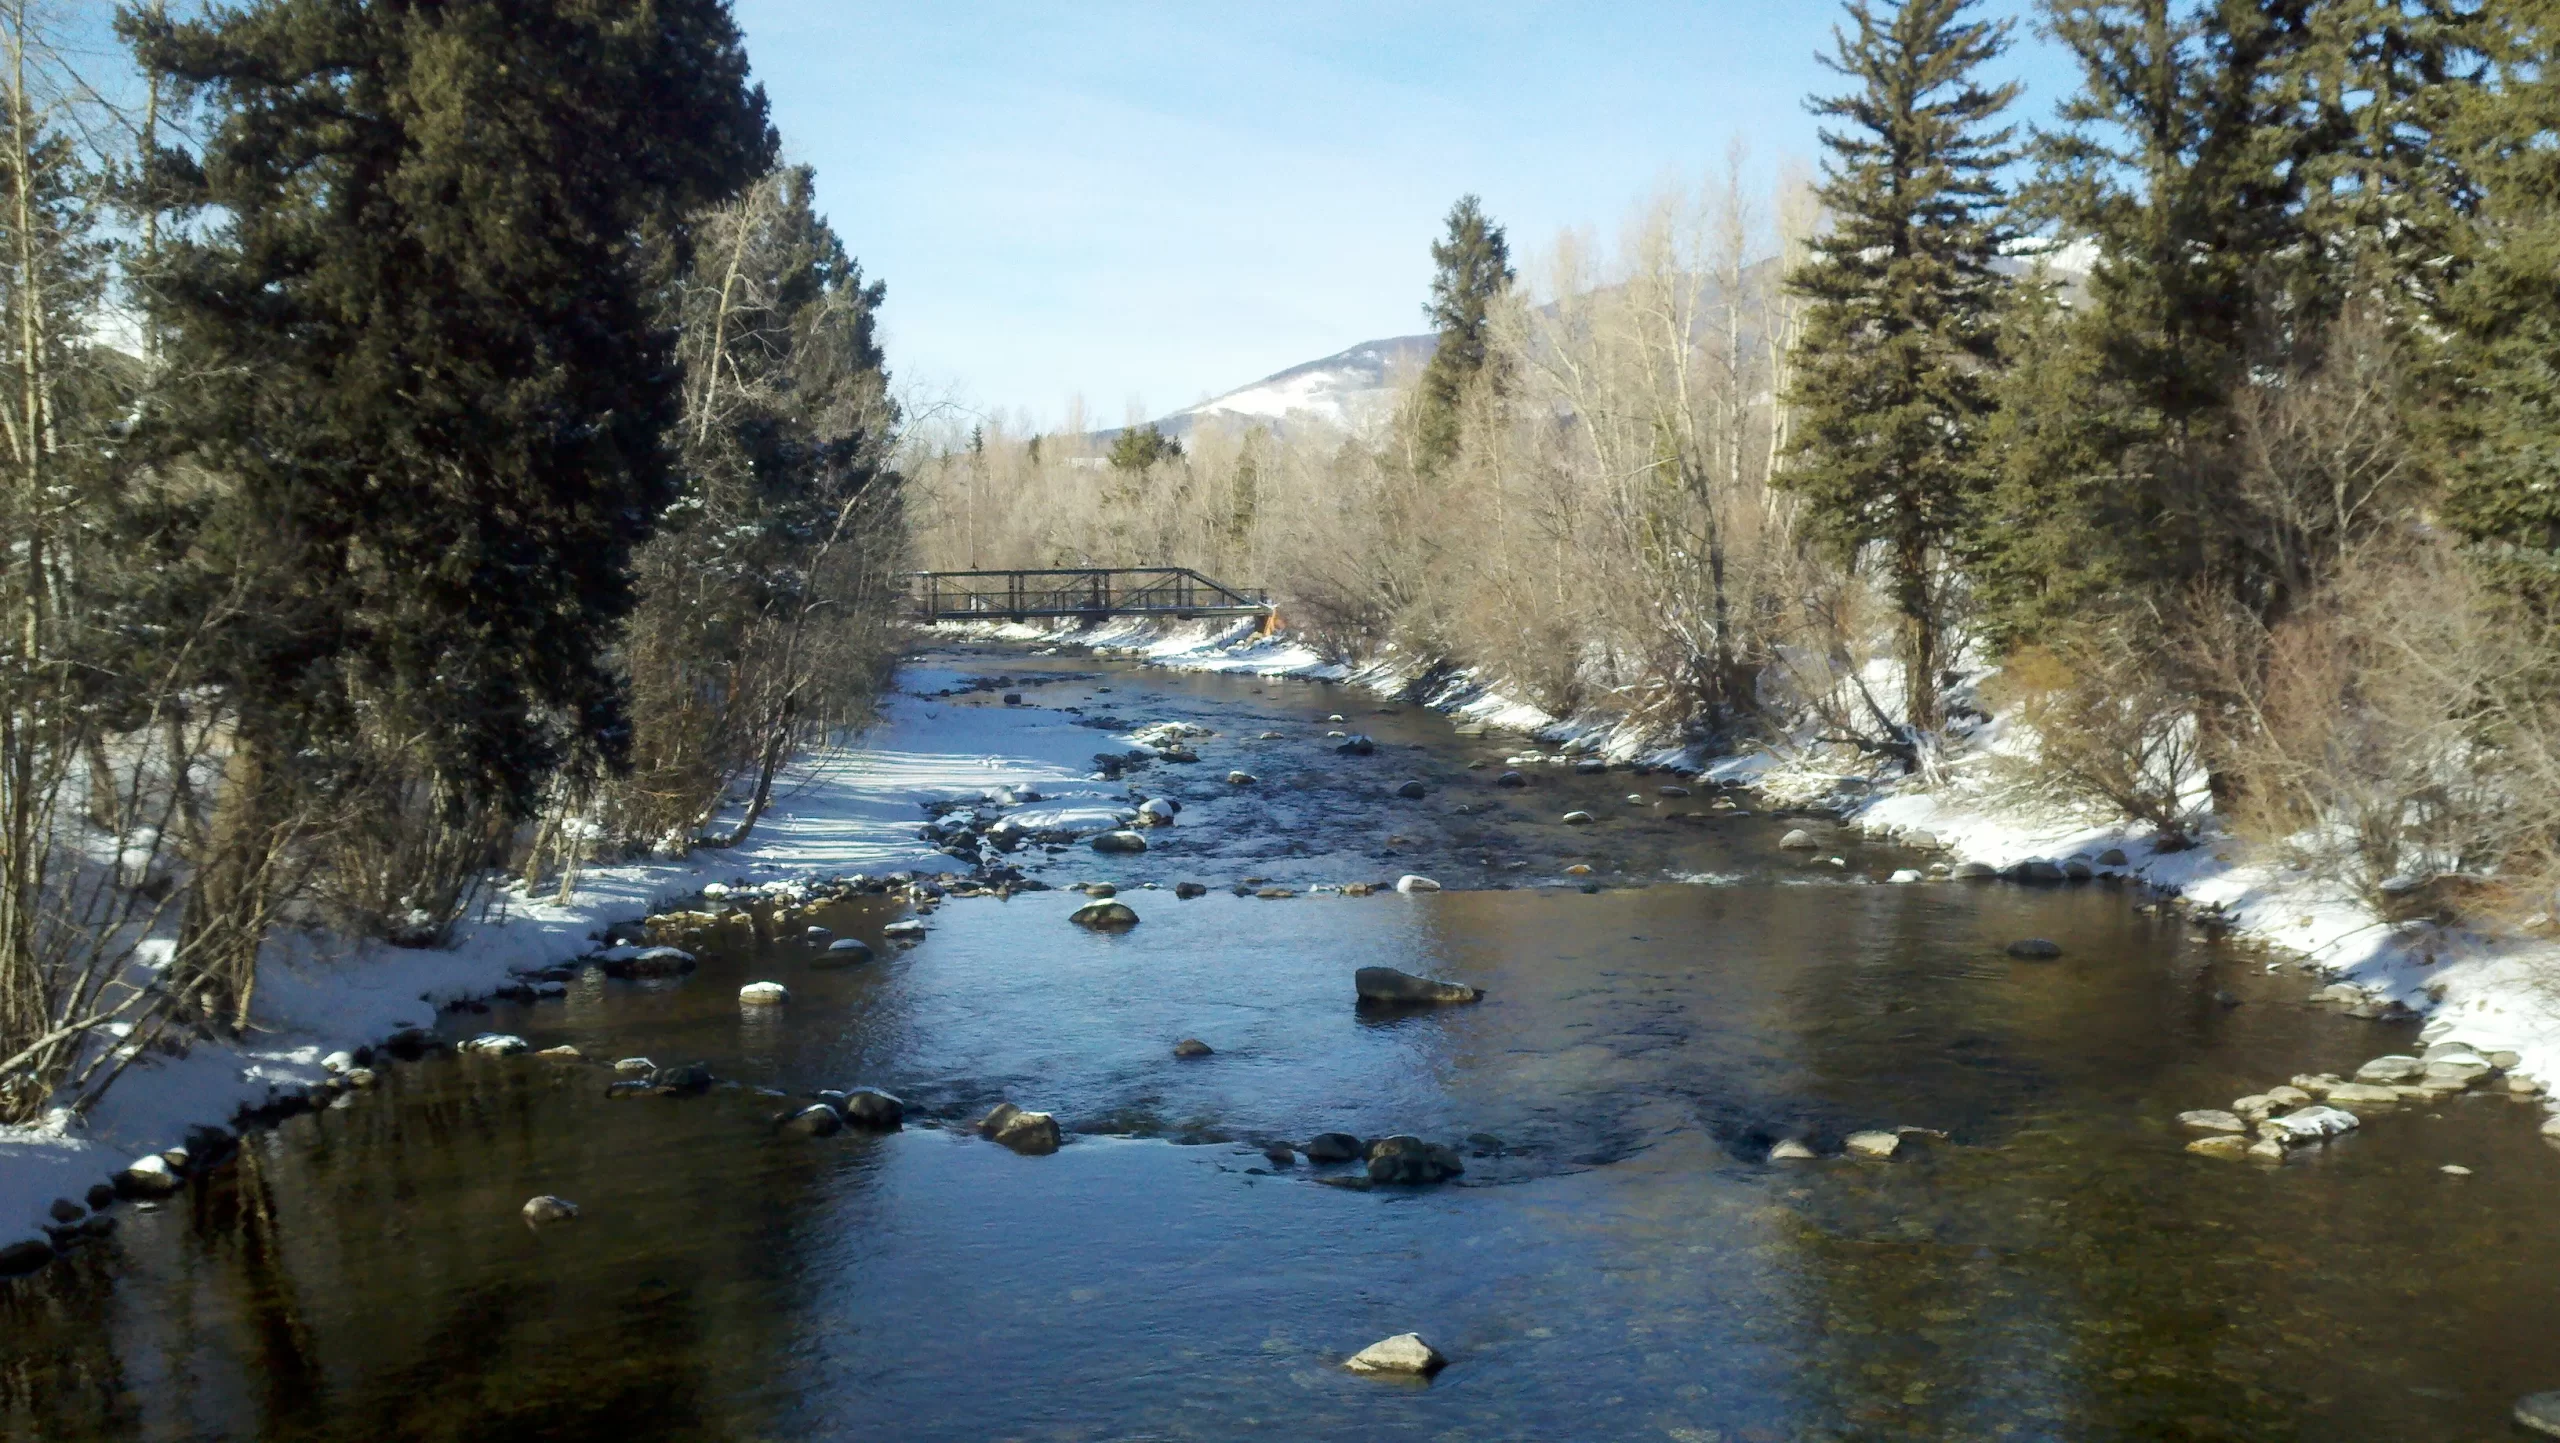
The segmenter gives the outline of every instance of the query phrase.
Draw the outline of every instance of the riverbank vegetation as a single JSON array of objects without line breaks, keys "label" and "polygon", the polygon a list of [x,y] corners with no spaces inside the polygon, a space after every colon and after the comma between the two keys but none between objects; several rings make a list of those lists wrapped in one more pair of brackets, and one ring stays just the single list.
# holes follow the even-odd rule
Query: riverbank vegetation
[{"label": "riverbank vegetation", "polygon": [[917,447],[919,547],[945,566],[1176,562],[1275,590],[1284,621],[1325,648],[1460,667],[1551,712],[1607,711],[1715,746],[1818,741],[1924,774],[2010,718],[2003,745],[2050,796],[2151,822],[2174,847],[2209,825],[2235,827],[2365,895],[2450,873],[2473,901],[2524,921],[2549,916],[2560,875],[2560,518],[2547,463],[2560,409],[2548,362],[2560,285],[2560,175],[2548,144],[2560,32],[2539,3],[2375,0],[2047,0],[2032,19],[2078,61],[2078,88],[2037,111],[1990,75],[2017,35],[1963,0],[1851,0],[1837,28],[1820,176],[1760,198],[1737,176],[1640,205],[1611,246],[1571,232],[1525,261],[1472,196],[1451,211],[1429,307],[1441,348],[1392,413],[1350,425],[1200,426],[1182,450],[1131,462],[1095,438],[979,431]]},{"label": "riverbank vegetation", "polygon": [[567,891],[588,858],[738,841],[755,823],[787,753],[864,718],[890,653],[888,611],[900,546],[893,406],[875,325],[883,297],[814,208],[809,171],[784,165],[725,0],[661,0],[642,8],[478,0],[432,7],[281,1],[174,11],[157,0],[120,13],[135,84],[101,90],[49,41],[48,14],[33,1],[0,6],[0,467],[0,1123],[86,1105],[137,1055],[255,1026],[259,960],[280,928],[409,946],[437,945],[501,868]]}]

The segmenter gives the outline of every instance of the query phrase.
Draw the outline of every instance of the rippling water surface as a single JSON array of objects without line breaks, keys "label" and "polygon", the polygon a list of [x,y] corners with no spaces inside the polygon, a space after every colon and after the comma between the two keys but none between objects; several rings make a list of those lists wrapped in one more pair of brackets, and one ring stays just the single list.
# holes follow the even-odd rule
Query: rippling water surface
[{"label": "rippling water surface", "polygon": [[[2483,1096],[2371,1118],[2362,1132],[2276,1171],[2189,1157],[2166,1119],[2304,1071],[2343,1068],[2412,1039],[2304,1006],[2305,978],[2198,940],[2109,887],[1865,886],[1903,858],[1836,848],[1808,869],[1771,848],[1779,818],[1682,825],[1622,795],[1661,779],[1555,777],[1509,794],[1463,763],[1501,753],[1411,709],[1355,719],[1388,753],[1356,764],[1324,749],[1321,717],[1352,694],[1276,683],[1166,677],[1086,664],[1039,699],[1213,724],[1200,767],[1145,774],[1194,800],[1158,850],[1127,864],[1068,852],[1045,876],[1114,878],[1146,920],[1126,936],[1090,936],[1062,922],[1071,893],[948,903],[922,946],[835,971],[798,943],[718,958],[671,987],[582,979],[567,1000],[452,1019],[609,1056],[706,1061],[732,1085],[695,1100],[606,1101],[600,1066],[443,1056],[391,1067],[383,1090],[250,1138],[238,1164],[67,1262],[0,1290],[0,1432],[30,1438],[1661,1439],[2471,1439],[2501,1437],[2515,1395],[2560,1385],[2560,1155],[2535,1139],[2538,1110]],[[1474,1140],[1464,1182],[1428,1191],[1345,1191],[1265,1162],[1257,1144],[1332,1130]],[[807,1141],[772,1136],[773,1095],[861,1083],[898,1091],[925,1116],[902,1134]],[[1411,866],[1478,889],[1414,896],[1176,899],[1146,881],[1387,876]],[[1482,985],[1478,1006],[1378,1017],[1351,1004],[1351,971],[1376,962]],[[1899,1124],[1942,1131],[1889,1163],[1764,1164],[1769,1142]],[[1074,1136],[1055,1157],[1019,1158],[956,1126],[999,1098],[1056,1112]],[[1456,1361],[1427,1386],[1348,1375],[1346,1353],[1415,1328]],[[577,1199],[583,1218],[536,1234],[514,1212],[537,1191]],[[742,1012],[735,987],[757,977],[789,984],[789,1008]],[[895,914],[869,903],[821,919],[872,941]],[[2013,962],[2000,946],[2030,933],[2063,943],[2062,962]],[[1611,886],[1534,886],[1579,859]],[[1616,802],[1599,828],[1561,828],[1562,809]],[[1405,773],[1434,785],[1422,805],[1378,795]],[[1218,781],[1240,763],[1266,779],[1258,798]],[[1217,1055],[1177,1062],[1170,1044],[1191,1035]],[[1066,664],[988,657],[1014,676]]]}]

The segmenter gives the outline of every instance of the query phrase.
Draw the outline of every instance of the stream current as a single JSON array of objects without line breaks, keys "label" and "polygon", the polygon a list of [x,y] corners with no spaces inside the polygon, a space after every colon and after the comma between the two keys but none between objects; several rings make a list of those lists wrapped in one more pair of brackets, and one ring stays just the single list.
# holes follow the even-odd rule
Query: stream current
[{"label": "stream current", "polygon": [[[1110,879],[1145,920],[1119,936],[1066,926],[1068,893],[948,901],[911,949],[880,936],[903,913],[879,898],[833,904],[814,919],[875,946],[878,962],[833,970],[800,940],[739,946],[674,984],[579,978],[566,999],[448,1016],[449,1037],[496,1029],[603,1058],[702,1061],[730,1085],[693,1099],[607,1100],[601,1066],[442,1054],[387,1066],[381,1088],[246,1137],[238,1161],[56,1266],[0,1288],[0,1436],[36,1439],[453,1439],[1446,1440],[2175,1439],[2464,1440],[2509,1437],[2512,1400],[2560,1384],[2560,1154],[2537,1139],[2539,1109],[2485,1094],[2373,1113],[2360,1131],[2273,1168],[2188,1155],[2174,1114],[2414,1044],[2414,1031],[2309,1006],[2307,974],[2206,938],[2113,885],[1877,884],[1914,857],[1836,836],[1810,860],[1774,846],[1802,817],[1671,821],[1662,777],[1531,767],[1525,789],[1495,787],[1508,744],[1343,688],[987,650],[927,659],[1009,682],[958,697],[1209,726],[1196,766],[1155,765],[1128,780],[1187,804],[1136,858],[1029,849],[1010,859],[1053,884]],[[1262,1142],[1408,1131],[1472,1153],[1457,1184],[1356,1192],[1265,1161]],[[910,1104],[904,1132],[807,1140],[774,1135],[775,1095],[879,1085]],[[1484,987],[1481,1004],[1383,1017],[1352,1006],[1351,971],[1380,964]],[[998,1099],[1056,1113],[1070,1140],[1055,1156],[1017,1157],[965,1127]],[[1414,1329],[1453,1360],[1427,1385],[1348,1374],[1347,1353]],[[1899,1125],[1937,1130],[1883,1163],[1838,1158],[1846,1132]],[[1304,895],[1312,881],[1388,880],[1410,870],[1445,881],[1439,895]],[[515,1212],[536,1192],[578,1200],[581,1219],[535,1232]],[[737,986],[768,977],[792,988],[787,1009],[740,1008]],[[2061,961],[2014,961],[2001,948],[2030,934],[2061,943]],[[1782,1137],[1811,1140],[1824,1161],[1766,1163]],[[1327,730],[1373,735],[1375,756],[1336,756]],[[1297,888],[1285,901],[1233,892],[1248,875]]]}]

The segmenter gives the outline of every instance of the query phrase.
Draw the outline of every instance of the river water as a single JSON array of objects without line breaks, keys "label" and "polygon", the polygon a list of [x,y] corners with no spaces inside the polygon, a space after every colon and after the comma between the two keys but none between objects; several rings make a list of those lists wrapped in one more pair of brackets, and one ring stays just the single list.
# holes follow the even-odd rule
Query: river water
[{"label": "river water", "polygon": [[[606,1100],[601,1066],[445,1055],[389,1066],[381,1089],[248,1137],[238,1162],[63,1263],[0,1289],[0,1434],[37,1439],[1669,1439],[2475,1439],[2508,1437],[2514,1397],[2560,1384],[2560,1154],[2536,1138],[2539,1109],[2484,1095],[2401,1109],[2277,1169],[2189,1156],[2172,1115],[2415,1043],[2411,1030],[2309,1007],[2305,975],[2202,937],[2113,886],[1875,885],[1911,857],[1834,845],[1807,862],[1773,846],[1794,818],[1669,821],[1660,778],[1536,771],[1525,791],[1494,788],[1504,744],[1342,689],[996,653],[937,661],[1006,675],[1037,704],[1210,725],[1199,763],[1134,776],[1191,803],[1143,858],[1025,852],[1051,882],[1110,878],[1146,920],[1116,937],[1066,926],[1067,893],[949,901],[911,950],[885,943],[886,902],[839,903],[816,920],[880,948],[870,966],[828,970],[798,941],[713,956],[675,985],[580,978],[566,999],[449,1018],[607,1057],[702,1060],[730,1084],[697,1099]],[[1354,1192],[1266,1162],[1258,1144],[1328,1131],[1418,1133],[1477,1153],[1456,1185]],[[900,1093],[922,1118],[900,1133],[800,1141],[772,1134],[775,1096],[866,1083]],[[1480,985],[1481,1004],[1390,1018],[1353,1007],[1351,971],[1374,963]],[[1000,1098],[1057,1113],[1071,1139],[1055,1156],[1017,1157],[961,1125]],[[1350,1375],[1345,1354],[1415,1329],[1454,1361],[1427,1385]],[[1388,878],[1409,869],[1450,883],[1438,896],[1304,896],[1308,881]],[[1837,1158],[1845,1132],[1901,1125],[1938,1130],[1882,1164]],[[534,1232],[515,1210],[544,1191],[579,1201],[580,1220]],[[1377,757],[1333,756],[1331,711],[1380,740]],[[2061,961],[2012,961],[2002,945],[2027,934],[2061,942]],[[737,986],[783,980],[791,1006],[741,1010]],[[1826,1161],[1768,1164],[1779,1137],[1813,1140]],[[1228,891],[1247,875],[1295,884],[1286,901]],[[1420,803],[1385,794],[1408,775],[1433,788]],[[1208,1040],[1214,1057],[1174,1060],[1180,1037]]]}]

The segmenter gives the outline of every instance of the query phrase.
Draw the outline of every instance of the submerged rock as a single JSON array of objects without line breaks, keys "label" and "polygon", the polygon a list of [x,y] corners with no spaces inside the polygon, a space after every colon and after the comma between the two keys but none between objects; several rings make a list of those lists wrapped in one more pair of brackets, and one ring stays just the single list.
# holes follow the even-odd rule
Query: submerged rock
[{"label": "submerged rock", "polygon": [[2209,1133],[2243,1135],[2248,1131],[2248,1123],[2233,1112],[2211,1109],[2200,1109],[2180,1113],[2177,1119],[2179,1124],[2190,1129]]},{"label": "submerged rock", "polygon": [[1173,1045],[1172,1052],[1176,1058],[1185,1059],[1205,1058],[1214,1055],[1213,1050],[1207,1043],[1195,1038],[1185,1038],[1178,1041]]},{"label": "submerged rock", "polygon": [[1360,1000],[1391,1003],[1434,1004],[1470,1003],[1479,1000],[1482,993],[1475,987],[1419,977],[1392,968],[1372,966],[1358,969],[1355,975],[1355,990]]},{"label": "submerged rock", "polygon": [[874,954],[870,946],[859,938],[838,938],[827,947],[825,961],[846,964],[866,962],[872,960]]},{"label": "submerged rock", "polygon": [[1344,1366],[1352,1371],[1365,1374],[1394,1374],[1416,1376],[1429,1376],[1447,1365],[1447,1359],[1416,1333],[1406,1333],[1393,1336],[1372,1344],[1346,1360]]},{"label": "submerged rock", "polygon": [[1173,889],[1174,894],[1178,899],[1187,900],[1194,899],[1206,895],[1208,890],[1206,886],[1196,882],[1185,881],[1177,883]]},{"label": "submerged rock", "polygon": [[2062,948],[2051,940],[2040,938],[2027,938],[2011,942],[2005,950],[2010,957],[2031,960],[2050,960],[2062,956]]},{"label": "submerged rock", "polygon": [[1894,1132],[1876,1131],[1864,1131],[1849,1135],[1844,1141],[1844,1148],[1850,1156],[1869,1159],[1886,1159],[1894,1155],[1900,1145],[1900,1135]]},{"label": "submerged rock", "polygon": [[692,954],[682,949],[668,946],[654,946],[639,949],[626,956],[607,960],[603,965],[608,975],[629,978],[658,978],[678,976],[695,971],[698,963]]},{"label": "submerged rock", "polygon": [[1113,830],[1097,834],[1088,844],[1095,852],[1110,854],[1132,854],[1145,852],[1149,848],[1146,839],[1139,833],[1133,830]]},{"label": "submerged rock", "polygon": [[1428,789],[1424,783],[1418,780],[1408,780],[1396,786],[1395,793],[1397,797],[1408,800],[1419,800],[1427,795]]},{"label": "submerged rock", "polygon": [[1364,734],[1351,734],[1337,745],[1335,749],[1337,753],[1348,755],[1365,756],[1373,754],[1375,749],[1375,742]]},{"label": "submerged rock", "polygon": [[1251,774],[1237,769],[1227,774],[1226,780],[1229,784],[1237,786],[1246,786],[1253,785],[1258,779]]},{"label": "submerged rock", "polygon": [[1267,1144],[1262,1150],[1262,1156],[1276,1167],[1293,1167],[1297,1160],[1297,1153],[1290,1145],[1280,1142]]},{"label": "submerged rock", "polygon": [[688,1064],[679,1066],[653,1068],[641,1085],[649,1095],[676,1097],[699,1095],[708,1091],[715,1080],[707,1068],[698,1064]]},{"label": "submerged rock", "polygon": [[53,1247],[41,1240],[25,1240],[0,1247],[0,1277],[9,1277],[37,1271],[51,1262],[55,1255]]},{"label": "submerged rock", "polygon": [[2325,1092],[2325,1101],[2348,1105],[2391,1105],[2400,1101],[2400,1093],[2394,1086],[2367,1082],[2350,1082],[2333,1085]]},{"label": "submerged rock", "polygon": [[895,941],[920,941],[927,933],[927,927],[923,922],[911,918],[890,922],[881,929],[884,938]]},{"label": "submerged rock", "polygon": [[904,1109],[902,1099],[877,1089],[857,1089],[844,1096],[838,1107],[847,1122],[862,1128],[882,1131],[902,1128]]},{"label": "submerged rock", "polygon": [[1140,917],[1125,904],[1111,900],[1090,902],[1070,914],[1069,921],[1092,930],[1121,931],[1138,925]]},{"label": "submerged rock", "polygon": [[976,1124],[979,1134],[1025,1156],[1054,1154],[1061,1146],[1061,1132],[1053,1116],[1046,1113],[1025,1111],[1008,1102],[1002,1102]]},{"label": "submerged rock", "polygon": [[2186,1152],[2224,1159],[2237,1159],[2247,1154],[2251,1144],[2245,1136],[2225,1134],[2198,1138],[2186,1143]]},{"label": "submerged rock", "polygon": [[552,1195],[537,1195],[522,1205],[521,1215],[527,1223],[536,1225],[573,1220],[579,1216],[580,1210],[574,1202]]},{"label": "submerged rock", "polygon": [[1463,1162],[1455,1149],[1407,1135],[1395,1135],[1373,1141],[1367,1150],[1367,1174],[1373,1183],[1392,1185],[1425,1185],[1440,1182],[1464,1173]]},{"label": "submerged rock", "polygon": [[1524,788],[1527,783],[1526,777],[1518,770],[1507,770],[1495,777],[1495,786],[1507,788]]},{"label": "submerged rock", "polygon": [[1574,810],[1564,814],[1561,820],[1565,825],[1589,825],[1594,823],[1595,819],[1592,814],[1586,811]]},{"label": "submerged rock", "polygon": [[1976,861],[1956,863],[1949,874],[1956,880],[1987,880],[1999,876],[1998,871],[1990,865]]}]

